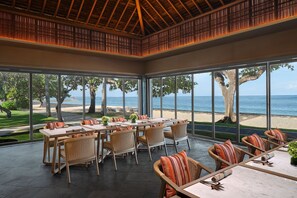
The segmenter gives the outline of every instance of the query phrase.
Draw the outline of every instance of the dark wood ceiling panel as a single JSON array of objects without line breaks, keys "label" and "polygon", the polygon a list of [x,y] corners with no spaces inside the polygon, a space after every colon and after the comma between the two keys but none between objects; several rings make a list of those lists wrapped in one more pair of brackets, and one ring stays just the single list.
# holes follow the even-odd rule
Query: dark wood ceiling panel
[{"label": "dark wood ceiling panel", "polygon": [[[34,15],[50,17],[57,19],[69,20],[69,24],[74,22],[88,26],[112,30],[113,31],[143,36],[141,28],[141,21],[136,6],[136,0],[0,0],[0,6],[6,6],[16,10],[21,10]],[[139,0],[140,9],[143,19],[143,24],[145,35],[151,34],[182,22],[193,18],[210,11],[215,10],[236,1],[242,1],[240,0]]]}]

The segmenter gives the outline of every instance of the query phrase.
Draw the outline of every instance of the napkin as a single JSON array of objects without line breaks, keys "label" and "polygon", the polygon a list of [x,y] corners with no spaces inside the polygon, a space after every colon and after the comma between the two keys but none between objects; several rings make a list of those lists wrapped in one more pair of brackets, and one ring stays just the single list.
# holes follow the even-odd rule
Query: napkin
[{"label": "napkin", "polygon": [[270,153],[263,155],[261,158],[262,161],[267,161],[273,157],[274,157],[274,153]]},{"label": "napkin", "polygon": [[232,174],[232,170],[230,169],[228,170],[227,170],[221,173],[217,174],[214,176],[213,176],[211,180],[214,182],[217,182]]}]

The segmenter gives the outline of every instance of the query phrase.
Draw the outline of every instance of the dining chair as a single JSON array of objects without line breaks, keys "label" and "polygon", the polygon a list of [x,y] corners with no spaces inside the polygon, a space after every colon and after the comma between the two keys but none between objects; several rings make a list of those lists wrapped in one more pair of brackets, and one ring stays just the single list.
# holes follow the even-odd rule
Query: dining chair
[{"label": "dining chair", "polygon": [[251,154],[256,155],[256,156],[273,148],[272,146],[277,146],[279,145],[275,143],[265,139],[256,134],[251,134],[253,135],[243,137],[242,139],[242,143],[248,147],[248,150]]},{"label": "dining chair", "polygon": [[288,143],[287,142],[287,138],[288,140],[287,134],[282,132],[280,129],[276,128],[275,129],[271,129],[264,132],[264,134],[268,137],[268,141],[269,140],[278,144],[279,145]]},{"label": "dining chair", "polygon": [[[47,163],[46,162],[45,160],[47,156],[48,157],[48,161],[50,164],[51,160],[50,153],[51,153],[50,148],[54,147],[54,138],[50,138],[44,135],[43,138],[44,142],[43,155],[43,163]],[[65,122],[48,122],[44,127],[44,129],[48,129],[53,130],[57,128],[64,128],[69,126],[64,123]],[[61,136],[63,137],[58,137],[58,142],[60,142],[70,137],[66,136]]]},{"label": "dining chair", "polygon": [[[174,197],[179,197],[173,193],[171,192],[173,191],[177,191],[179,185],[172,181],[172,177],[168,175],[166,177],[166,171],[164,171],[164,168],[168,170],[169,169],[170,171],[172,167],[162,164],[161,159],[157,161],[153,164],[155,174],[161,179],[161,184],[159,196],[161,198],[165,197],[169,197],[173,198]],[[189,177],[190,175],[189,181],[193,181],[199,178],[200,178],[201,174],[203,170],[207,172],[207,173],[211,173],[214,171],[203,164],[189,157],[186,157],[186,162],[187,160],[186,167],[188,164],[188,169],[186,170],[181,170],[177,171],[177,170],[172,171],[176,174],[175,176],[180,178],[179,171],[189,171]],[[173,156],[173,160],[177,158],[177,154],[176,154],[174,155]],[[183,168],[185,166],[178,166],[179,168]],[[181,185],[185,185],[185,182],[184,184]]]},{"label": "dining chair", "polygon": [[135,142],[135,130],[131,129],[127,129],[129,130],[117,131],[115,131],[110,134],[110,141],[107,141],[103,143],[103,148],[110,150],[113,156],[114,164],[116,172],[117,170],[116,155],[120,155],[128,153],[135,153],[135,158],[136,164],[138,164],[137,151],[136,145]]},{"label": "dining chair", "polygon": [[70,170],[69,166],[73,165],[86,163],[91,162],[95,160],[97,162],[95,163],[96,167],[97,175],[99,175],[98,159],[97,158],[95,143],[95,136],[80,136],[82,137],[71,138],[64,140],[64,150],[59,144],[59,156],[58,161],[59,173],[61,173],[61,158],[65,159],[67,174],[69,184],[71,182]]},{"label": "dining chair", "polygon": [[190,146],[189,140],[187,132],[187,128],[188,122],[187,120],[181,120],[171,126],[171,130],[169,131],[164,131],[164,134],[165,138],[173,140],[174,145],[176,152],[178,152],[177,148],[177,144],[178,142],[186,140],[188,145],[188,148],[191,149]]},{"label": "dining chair", "polygon": [[230,140],[227,140],[225,143],[221,144],[216,144],[213,146],[209,147],[208,152],[211,158],[212,157],[214,159],[216,166],[216,170],[220,170],[220,169],[224,168],[233,164],[239,163],[243,161],[245,156],[254,157],[254,155],[240,148],[233,145]]},{"label": "dining chair", "polygon": [[150,161],[152,161],[151,150],[151,148],[162,146],[164,146],[166,156],[168,155],[166,143],[164,136],[163,130],[164,128],[164,124],[160,124],[155,126],[154,125],[149,128],[145,129],[144,134],[145,135],[137,137],[138,141],[139,142],[147,146],[150,159]]}]

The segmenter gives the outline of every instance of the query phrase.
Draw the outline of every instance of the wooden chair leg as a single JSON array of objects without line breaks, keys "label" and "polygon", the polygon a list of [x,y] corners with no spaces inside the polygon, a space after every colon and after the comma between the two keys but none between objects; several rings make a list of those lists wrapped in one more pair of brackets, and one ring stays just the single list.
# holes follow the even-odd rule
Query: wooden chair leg
[{"label": "wooden chair leg", "polygon": [[66,167],[68,179],[68,183],[71,183],[70,173],[69,164],[70,163],[66,162]]},{"label": "wooden chair leg", "polygon": [[46,140],[44,140],[44,144],[43,153],[43,163],[45,163],[45,161],[47,154],[47,147]]},{"label": "wooden chair leg", "polygon": [[137,148],[135,146],[135,160],[137,165],[138,165],[138,161]]},{"label": "wooden chair leg", "polygon": [[164,198],[165,193],[166,183],[162,180],[161,179],[161,184],[159,196],[160,198]]},{"label": "wooden chair leg", "polygon": [[189,141],[189,139],[187,139],[187,143],[190,151],[190,149],[191,149]]}]

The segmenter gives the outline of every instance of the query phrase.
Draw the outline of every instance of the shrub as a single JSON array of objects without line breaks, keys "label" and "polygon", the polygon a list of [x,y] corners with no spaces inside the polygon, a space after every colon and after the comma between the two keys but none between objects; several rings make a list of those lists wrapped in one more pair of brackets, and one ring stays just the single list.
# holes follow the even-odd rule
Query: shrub
[{"label": "shrub", "polygon": [[4,102],[0,105],[3,107],[10,110],[16,110],[17,108],[15,101],[9,100]]},{"label": "shrub", "polygon": [[17,100],[16,105],[17,108],[26,109],[30,108],[29,107],[29,99],[27,98],[22,98],[21,100]]}]

